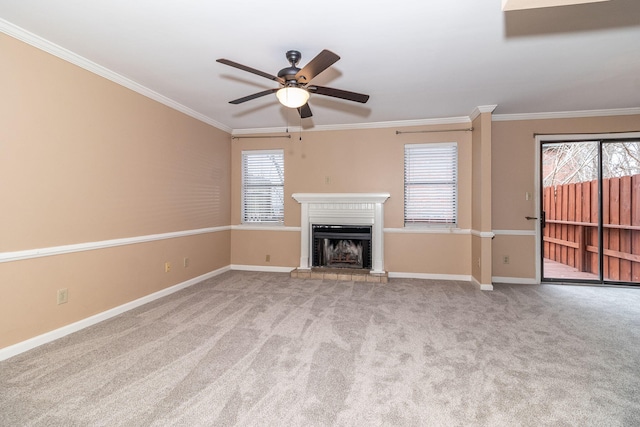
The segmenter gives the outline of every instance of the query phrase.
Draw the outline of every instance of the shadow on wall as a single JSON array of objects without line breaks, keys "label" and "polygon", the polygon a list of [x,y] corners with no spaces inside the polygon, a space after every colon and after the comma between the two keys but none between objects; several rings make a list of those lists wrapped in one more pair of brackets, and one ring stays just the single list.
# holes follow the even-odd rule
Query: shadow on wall
[{"label": "shadow on wall", "polygon": [[612,0],[603,2],[523,10],[517,10],[505,12],[505,37],[510,38],[531,36],[558,33],[582,32],[627,27],[640,26],[640,0]]}]

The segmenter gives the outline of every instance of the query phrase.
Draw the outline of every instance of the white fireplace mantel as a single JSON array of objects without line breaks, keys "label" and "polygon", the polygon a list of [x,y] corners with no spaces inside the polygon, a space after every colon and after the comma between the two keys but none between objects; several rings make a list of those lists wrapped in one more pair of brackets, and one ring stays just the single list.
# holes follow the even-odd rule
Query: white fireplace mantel
[{"label": "white fireplace mantel", "polygon": [[383,233],[384,223],[383,204],[390,197],[390,193],[295,193],[291,196],[301,204],[301,248],[300,269],[309,269],[311,265],[310,261],[311,245],[311,225],[316,224],[339,225],[372,225],[372,273],[384,273],[384,256]]}]

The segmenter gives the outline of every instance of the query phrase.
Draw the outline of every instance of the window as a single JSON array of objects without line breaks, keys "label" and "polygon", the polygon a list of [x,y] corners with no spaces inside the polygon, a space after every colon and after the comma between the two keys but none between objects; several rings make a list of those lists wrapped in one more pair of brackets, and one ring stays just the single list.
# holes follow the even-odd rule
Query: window
[{"label": "window", "polygon": [[435,143],[433,144],[411,144],[405,145],[405,184],[404,211],[405,225],[427,224],[450,225],[456,225],[457,219],[457,143]]},{"label": "window", "polygon": [[242,223],[283,223],[284,219],[284,161],[283,150],[242,151]]}]

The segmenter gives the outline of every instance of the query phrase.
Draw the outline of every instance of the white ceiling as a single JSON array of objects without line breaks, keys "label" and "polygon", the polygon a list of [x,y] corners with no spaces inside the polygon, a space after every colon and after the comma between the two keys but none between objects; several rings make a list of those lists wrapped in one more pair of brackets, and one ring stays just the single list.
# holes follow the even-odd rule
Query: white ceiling
[{"label": "white ceiling", "polygon": [[288,65],[284,52],[291,49],[302,51],[301,67],[323,49],[335,51],[342,59],[313,80],[315,84],[369,94],[369,103],[360,104],[313,94],[309,102],[314,115],[301,123],[307,129],[464,117],[468,117],[477,106],[498,104],[494,114],[507,115],[618,109],[634,111],[640,107],[640,0],[622,0],[506,12],[501,11],[501,0],[325,0],[311,3],[269,2],[253,0],[218,1],[212,0],[0,0],[0,30],[53,52],[217,126],[233,132],[299,126],[301,122],[297,112],[280,106],[274,94],[238,105],[230,105],[228,101],[277,86],[276,82],[215,62],[222,57],[273,74]]}]

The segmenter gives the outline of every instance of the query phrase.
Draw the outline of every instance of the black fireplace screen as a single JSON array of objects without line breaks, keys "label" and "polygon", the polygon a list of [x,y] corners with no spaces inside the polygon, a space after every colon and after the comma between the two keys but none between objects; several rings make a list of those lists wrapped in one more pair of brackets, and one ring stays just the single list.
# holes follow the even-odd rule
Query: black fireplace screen
[{"label": "black fireplace screen", "polygon": [[312,225],[312,237],[313,247],[312,266],[317,267],[344,268],[371,269],[371,226],[333,225]]}]

